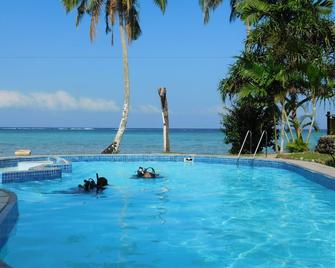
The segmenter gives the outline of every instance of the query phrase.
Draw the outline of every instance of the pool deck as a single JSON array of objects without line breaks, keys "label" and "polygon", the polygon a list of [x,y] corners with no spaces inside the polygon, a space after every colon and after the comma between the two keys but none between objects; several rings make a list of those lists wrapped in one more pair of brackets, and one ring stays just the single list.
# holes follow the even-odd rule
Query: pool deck
[{"label": "pool deck", "polygon": [[[0,250],[2,247],[6,242],[8,238],[8,237],[16,223],[18,218],[18,210],[17,199],[16,194],[5,190],[0,189]],[[6,268],[10,267],[7,264],[0,260],[0,268]]]},{"label": "pool deck", "polygon": [[4,192],[5,191],[0,190],[0,214],[1,212],[7,205],[9,200],[9,196],[8,193]]},{"label": "pool deck", "polygon": [[[273,158],[268,158],[269,160],[283,162],[290,164],[292,164],[296,166],[301,167],[310,171],[320,173],[329,177],[330,177],[335,180],[335,168],[321,164],[313,162],[308,161],[296,160],[289,159]],[[268,159],[266,158],[261,158],[264,159]]]}]

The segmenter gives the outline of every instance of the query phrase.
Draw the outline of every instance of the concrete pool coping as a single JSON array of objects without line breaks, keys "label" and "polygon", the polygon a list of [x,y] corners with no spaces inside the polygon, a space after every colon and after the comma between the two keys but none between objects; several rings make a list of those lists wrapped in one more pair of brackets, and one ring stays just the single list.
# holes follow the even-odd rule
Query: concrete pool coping
[{"label": "concrete pool coping", "polygon": [[284,163],[292,164],[298,167],[303,168],[312,172],[316,172],[326,176],[330,177],[335,180],[335,168],[333,167],[327,166],[319,163],[306,161],[300,160],[286,159],[274,158],[276,159],[271,159],[273,160],[281,162],[286,162]]}]

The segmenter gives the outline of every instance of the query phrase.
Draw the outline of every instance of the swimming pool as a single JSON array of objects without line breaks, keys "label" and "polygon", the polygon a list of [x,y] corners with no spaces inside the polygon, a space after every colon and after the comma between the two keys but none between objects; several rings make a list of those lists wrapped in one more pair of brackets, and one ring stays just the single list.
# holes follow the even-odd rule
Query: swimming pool
[{"label": "swimming pool", "polygon": [[[72,174],[64,174],[62,179],[46,181],[17,183],[2,185],[18,195],[20,216],[19,220],[7,243],[0,253],[0,258],[13,267],[230,267],[335,267],[335,192],[288,170],[271,167],[263,167],[243,165],[193,162],[195,163],[148,161],[130,161],[126,162],[95,161],[91,162],[73,162]],[[102,195],[77,194],[58,194],[52,192],[77,186],[84,178],[95,177],[96,172],[108,178],[111,185]],[[138,180],[130,178],[140,165],[155,167],[164,178],[156,180]]]}]

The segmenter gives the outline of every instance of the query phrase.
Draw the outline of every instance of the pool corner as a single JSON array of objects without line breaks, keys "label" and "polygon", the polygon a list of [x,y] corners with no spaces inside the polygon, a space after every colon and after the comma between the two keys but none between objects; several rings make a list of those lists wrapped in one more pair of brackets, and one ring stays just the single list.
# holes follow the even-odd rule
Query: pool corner
[{"label": "pool corner", "polygon": [[2,248],[5,244],[11,232],[17,221],[19,214],[18,210],[17,197],[15,193],[0,189],[0,248]]}]

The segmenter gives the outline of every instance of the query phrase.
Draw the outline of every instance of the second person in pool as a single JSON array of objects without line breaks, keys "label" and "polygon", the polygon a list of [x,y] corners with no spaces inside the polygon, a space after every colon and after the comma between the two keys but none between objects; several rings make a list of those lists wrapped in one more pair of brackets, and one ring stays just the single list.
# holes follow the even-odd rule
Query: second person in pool
[{"label": "second person in pool", "polygon": [[154,169],[155,168],[149,167],[147,168],[139,167],[137,171],[137,177],[140,178],[148,178],[146,179],[156,178],[160,175],[156,173]]}]

